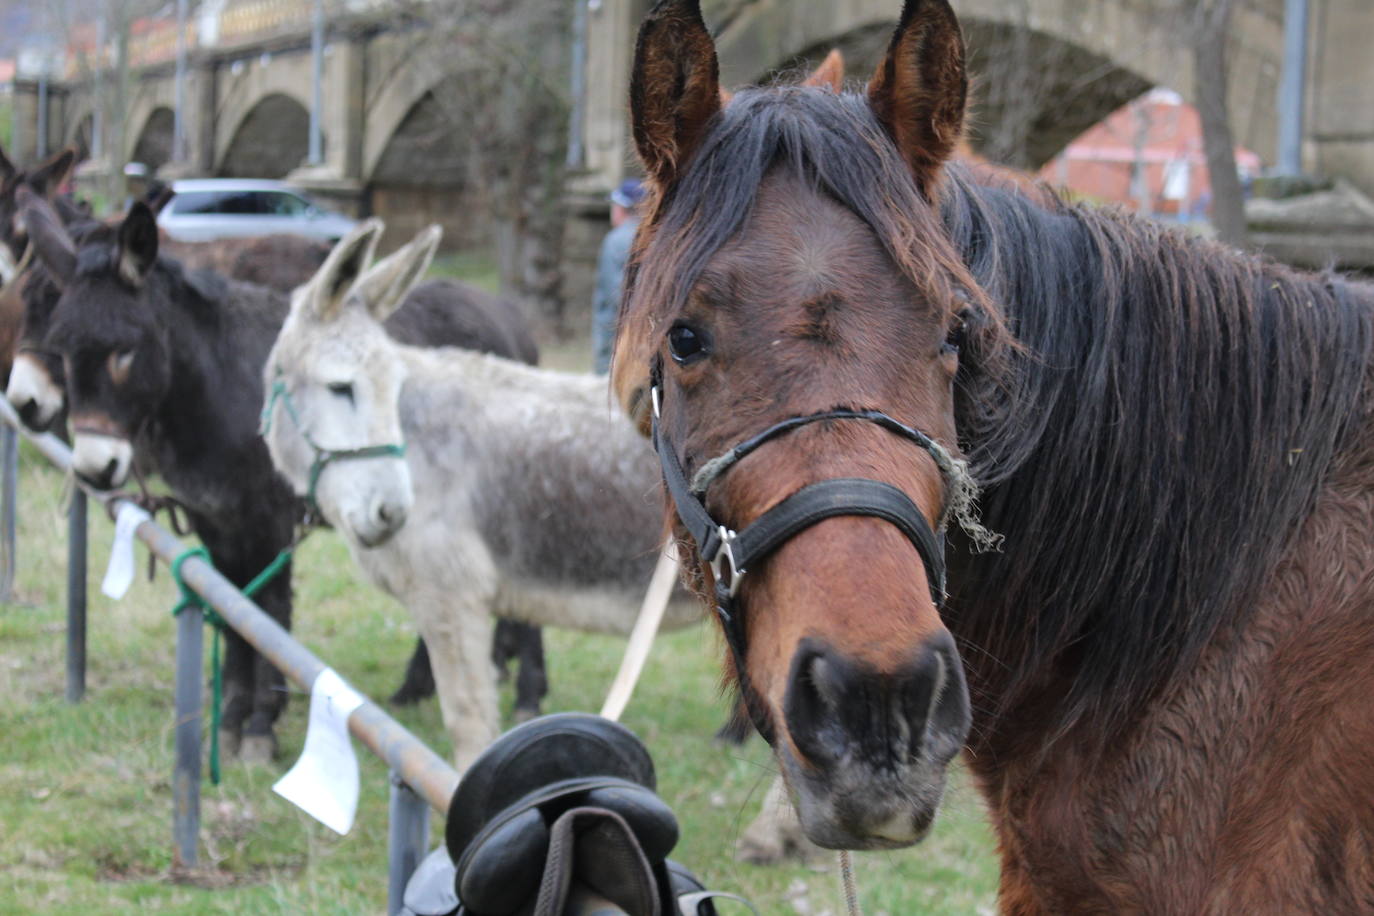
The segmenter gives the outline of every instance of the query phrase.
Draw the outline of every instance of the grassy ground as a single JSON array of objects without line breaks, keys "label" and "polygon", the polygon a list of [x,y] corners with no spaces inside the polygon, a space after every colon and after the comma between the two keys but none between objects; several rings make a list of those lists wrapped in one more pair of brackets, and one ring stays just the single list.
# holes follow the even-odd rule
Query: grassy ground
[{"label": "grassy ground", "polygon": [[[140,580],[120,603],[98,593],[113,527],[94,510],[90,526],[89,692],[81,705],[64,703],[64,598],[66,529],[61,478],[26,446],[22,458],[17,598],[0,611],[0,815],[0,913],[381,913],[385,906],[387,789],[385,767],[358,746],[363,791],[353,833],[341,839],[271,792],[270,786],[300,752],[308,701],[298,692],[280,725],[283,758],[272,768],[227,767],[223,785],[203,787],[201,871],[188,877],[170,874],[174,627],[169,613],[175,590],[163,569],[154,583]],[[713,631],[703,627],[661,638],[623,720],[645,740],[658,766],[661,793],[682,820],[683,838],[675,853],[713,887],[735,891],[753,900],[763,913],[840,914],[842,906],[835,869],[765,868],[736,864],[731,853],[738,834],[753,817],[774,772],[765,747],[756,739],[741,749],[721,748],[709,740],[727,712],[716,686],[722,649]],[[320,531],[304,543],[296,560],[296,636],[368,696],[385,697],[397,685],[415,636],[406,611],[361,581],[336,536]],[[967,915],[991,911],[997,871],[980,803],[958,772],[933,837],[915,850],[855,857],[862,901],[867,913]],[[550,631],[547,635],[551,689],[545,711],[598,709],[624,647],[618,639]],[[442,754],[448,753],[436,704],[430,702],[395,716]],[[565,369],[586,367],[586,339],[564,343],[546,360]]]}]

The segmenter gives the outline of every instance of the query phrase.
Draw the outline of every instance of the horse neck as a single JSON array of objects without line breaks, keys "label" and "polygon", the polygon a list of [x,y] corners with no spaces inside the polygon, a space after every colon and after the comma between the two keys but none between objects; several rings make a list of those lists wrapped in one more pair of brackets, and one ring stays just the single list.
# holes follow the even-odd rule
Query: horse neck
[{"label": "horse neck", "polygon": [[954,558],[951,624],[962,639],[984,721],[975,731],[993,740],[1016,709],[1036,708],[1035,728],[1059,736],[1086,719],[1128,724],[1165,683],[1225,628],[1243,626],[1250,601],[1320,492],[1336,454],[1363,445],[1351,431],[1365,408],[1374,288],[1303,274],[1119,215],[1030,202],[1014,194],[960,185],[945,212],[953,240],[1026,349],[996,373],[976,367],[964,381],[959,409],[960,431],[985,489],[983,522],[1007,537],[1001,553]]}]

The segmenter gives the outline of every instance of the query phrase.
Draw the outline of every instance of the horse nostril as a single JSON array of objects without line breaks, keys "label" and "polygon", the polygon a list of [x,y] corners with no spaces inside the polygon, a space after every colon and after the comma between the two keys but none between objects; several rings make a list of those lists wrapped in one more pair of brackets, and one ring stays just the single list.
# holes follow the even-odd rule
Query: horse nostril
[{"label": "horse nostril", "polygon": [[803,644],[795,655],[784,704],[784,712],[793,741],[804,756],[816,763],[833,763],[844,755],[847,743],[842,722],[843,715],[841,697],[844,689],[842,673],[835,662],[827,658],[825,650]]}]

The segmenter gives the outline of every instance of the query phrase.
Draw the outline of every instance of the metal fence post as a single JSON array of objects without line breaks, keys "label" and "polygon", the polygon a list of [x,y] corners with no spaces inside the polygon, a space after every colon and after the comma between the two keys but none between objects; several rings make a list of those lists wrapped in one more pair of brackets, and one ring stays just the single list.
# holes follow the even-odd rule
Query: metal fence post
[{"label": "metal fence post", "polygon": [[18,486],[18,432],[6,425],[0,437],[0,515],[4,515],[0,526],[0,538],[4,539],[0,547],[0,601],[8,602],[12,600],[17,565],[16,558],[16,542]]},{"label": "metal fence post", "polygon": [[198,607],[190,606],[181,610],[176,619],[177,625],[175,693],[175,766],[173,778],[174,807],[173,818],[174,850],[174,866],[188,868],[197,865],[200,811],[203,651],[203,635],[202,612]]},{"label": "metal fence post", "polygon": [[70,703],[80,702],[84,695],[86,678],[87,632],[87,496],[77,487],[72,493],[68,517],[67,618],[66,700]]},{"label": "metal fence post", "polygon": [[391,770],[390,775],[388,858],[388,914],[396,914],[401,910],[407,882],[427,852],[429,829],[429,805],[405,784],[398,772]]}]

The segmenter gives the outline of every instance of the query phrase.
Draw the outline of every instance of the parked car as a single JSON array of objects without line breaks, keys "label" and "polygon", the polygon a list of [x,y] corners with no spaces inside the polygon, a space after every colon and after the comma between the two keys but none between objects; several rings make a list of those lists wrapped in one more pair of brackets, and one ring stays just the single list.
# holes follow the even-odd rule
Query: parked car
[{"label": "parked car", "polygon": [[172,185],[173,197],[158,216],[158,224],[175,241],[199,242],[228,237],[258,236],[279,233],[291,233],[332,243],[347,235],[357,224],[352,219],[325,209],[311,201],[302,191],[279,181],[240,179],[193,179],[175,181]]}]

